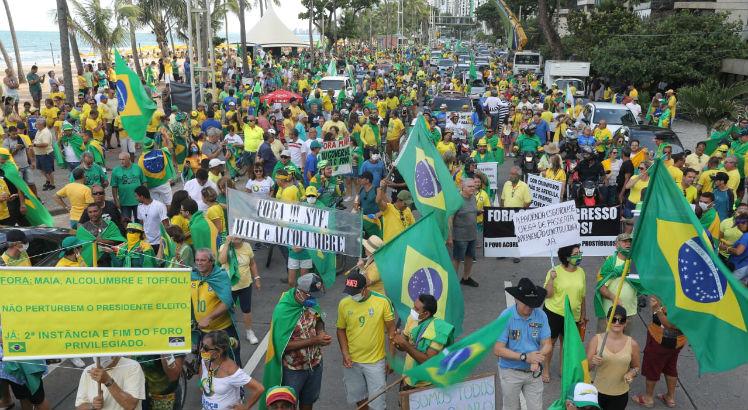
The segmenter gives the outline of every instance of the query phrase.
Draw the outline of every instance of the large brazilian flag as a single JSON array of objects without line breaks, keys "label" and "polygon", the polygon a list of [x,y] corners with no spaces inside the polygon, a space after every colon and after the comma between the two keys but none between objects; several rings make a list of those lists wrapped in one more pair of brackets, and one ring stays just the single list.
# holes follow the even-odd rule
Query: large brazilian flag
[{"label": "large brazilian flag", "polygon": [[24,198],[24,204],[26,207],[25,219],[33,226],[43,226],[54,227],[54,219],[46,208],[31,190],[19,173],[16,164],[8,160],[0,168],[4,173],[4,177],[6,181],[15,186],[17,190],[23,194]]},{"label": "large brazilian flag", "polygon": [[487,353],[492,352],[495,342],[503,332],[511,315],[504,314],[483,327],[450,346],[444,348],[439,354],[432,357],[418,366],[405,371],[404,375],[410,377],[413,383],[425,381],[440,387],[444,387],[458,383],[470,376],[471,372],[481,361]]},{"label": "large brazilian flag", "polygon": [[564,365],[562,371],[560,398],[551,404],[548,410],[562,410],[566,409],[566,399],[573,394],[575,385],[580,382],[590,383],[591,379],[584,343],[583,344],[571,310],[568,296],[565,296],[564,331],[563,350],[562,352]]},{"label": "large brazilian flag", "polygon": [[412,195],[416,208],[424,215],[434,212],[439,224],[440,231],[446,238],[447,217],[457,211],[462,205],[463,199],[458,190],[447,167],[435,146],[430,140],[430,132],[422,115],[421,115],[412,129],[401,153],[398,157],[395,165],[406,183]]},{"label": "large brazilian flag", "polygon": [[668,319],[684,333],[696,355],[701,372],[717,372],[726,371],[748,362],[748,350],[736,346],[748,346],[748,334],[746,320],[748,313],[748,289],[737,280],[720,260],[712,247],[705,231],[659,157],[648,173],[651,178],[635,233],[631,254],[646,290],[660,298],[667,309]]},{"label": "large brazilian flag", "polygon": [[150,99],[139,78],[135,72],[128,66],[116,49],[115,51],[116,94],[118,102],[118,110],[120,114],[123,128],[134,141],[141,142],[145,137],[147,127],[156,108],[155,102]]},{"label": "large brazilian flag", "polygon": [[461,334],[464,311],[464,302],[459,282],[448,253],[439,233],[439,227],[435,216],[432,212],[409,227],[373,254],[384,285],[386,294],[392,301],[400,317],[407,317],[418,296],[423,293],[431,294],[437,299],[438,309],[435,316],[446,321],[455,327],[455,335]]}]

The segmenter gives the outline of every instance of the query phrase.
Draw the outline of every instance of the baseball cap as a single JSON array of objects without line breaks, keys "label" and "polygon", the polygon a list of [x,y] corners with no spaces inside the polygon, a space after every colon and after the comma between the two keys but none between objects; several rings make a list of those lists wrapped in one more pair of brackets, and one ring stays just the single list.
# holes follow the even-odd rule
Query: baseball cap
[{"label": "baseball cap", "polygon": [[322,146],[320,142],[316,140],[315,140],[311,142],[310,147],[312,149],[321,148]]},{"label": "baseball cap", "polygon": [[280,155],[282,157],[291,157],[290,152],[288,149],[283,149]]},{"label": "baseball cap", "polygon": [[308,293],[313,293],[318,291],[323,290],[323,284],[321,278],[317,274],[313,273],[308,273],[301,276],[297,281],[297,288],[302,291]]},{"label": "baseball cap", "polygon": [[330,163],[326,160],[320,160],[317,165],[317,166],[318,169],[322,169],[328,166],[329,164]]},{"label": "baseball cap", "polygon": [[295,407],[297,402],[295,390],[291,387],[287,386],[275,386],[268,389],[266,393],[266,398],[265,403],[267,407],[279,401],[285,401],[291,403]]},{"label": "baseball cap", "polygon": [[267,131],[268,134],[272,134],[274,135],[276,134],[276,130],[272,128],[269,128]]},{"label": "baseball cap", "polygon": [[594,385],[586,383],[577,383],[574,387],[573,396],[572,394],[571,400],[575,406],[580,407],[594,407],[599,409],[601,408],[598,401],[598,390]]},{"label": "baseball cap", "polygon": [[214,158],[209,161],[209,168],[211,168],[225,164],[225,161],[223,161],[217,158]]},{"label": "baseball cap", "polygon": [[306,197],[313,196],[318,197],[319,195],[319,193],[316,187],[309,185],[305,190],[305,195]]},{"label": "baseball cap", "polygon": [[622,233],[617,236],[616,240],[620,242],[621,241],[628,241],[632,240],[632,238],[631,234],[627,233]]},{"label": "baseball cap", "polygon": [[360,293],[366,285],[366,277],[359,272],[355,272],[348,275],[346,279],[344,293],[350,295],[355,295]]},{"label": "baseball cap", "polygon": [[408,206],[412,205],[413,203],[412,194],[407,190],[401,190],[397,195],[397,199],[401,200],[402,201]]}]

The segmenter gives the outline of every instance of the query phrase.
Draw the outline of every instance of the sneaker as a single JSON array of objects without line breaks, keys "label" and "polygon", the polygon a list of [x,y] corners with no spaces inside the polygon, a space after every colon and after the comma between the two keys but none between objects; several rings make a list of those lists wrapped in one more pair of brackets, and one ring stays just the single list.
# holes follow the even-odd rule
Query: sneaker
[{"label": "sneaker", "polygon": [[464,279],[460,279],[460,284],[462,285],[466,285],[466,280]]},{"label": "sneaker", "polygon": [[468,278],[464,280],[464,284],[471,287],[479,287],[479,285],[475,280],[471,278]]},{"label": "sneaker", "polygon": [[252,329],[247,329],[245,335],[247,340],[253,345],[258,344],[259,341],[254,332]]},{"label": "sneaker", "polygon": [[74,366],[78,368],[82,368],[86,367],[86,363],[80,358],[72,358],[71,361]]}]

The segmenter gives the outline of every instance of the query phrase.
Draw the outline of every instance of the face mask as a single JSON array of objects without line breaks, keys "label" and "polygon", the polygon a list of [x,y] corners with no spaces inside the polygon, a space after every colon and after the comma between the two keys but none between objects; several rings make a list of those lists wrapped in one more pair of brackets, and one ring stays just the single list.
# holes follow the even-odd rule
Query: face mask
[{"label": "face mask", "polygon": [[100,357],[99,361],[102,368],[105,368],[112,364],[114,358],[111,356],[102,356],[104,357]]},{"label": "face mask", "polygon": [[628,257],[630,254],[630,247],[629,249],[621,247],[622,246],[617,246],[617,252],[622,255]]},{"label": "face mask", "polygon": [[420,319],[420,314],[416,311],[413,309],[411,309],[410,312],[410,318],[415,321],[419,321]]},{"label": "face mask", "polygon": [[27,243],[25,243],[21,245],[21,251],[25,251],[24,252],[28,250],[29,244]]},{"label": "face mask", "polygon": [[317,305],[317,302],[316,297],[312,296],[308,297],[310,298],[305,299],[302,305],[307,308],[311,308]]},{"label": "face mask", "polygon": [[578,266],[581,263],[582,259],[582,255],[572,255],[574,256],[570,256],[569,260],[570,264],[574,266]]},{"label": "face mask", "polygon": [[509,178],[512,183],[517,183],[519,180],[519,176],[510,176]]},{"label": "face mask", "polygon": [[204,351],[200,353],[200,355],[203,361],[210,361],[212,360],[212,356],[210,352],[206,352]]},{"label": "face mask", "polygon": [[354,301],[359,302],[363,299],[363,296],[360,292],[359,294],[353,295],[351,297]]},{"label": "face mask", "polygon": [[192,150],[191,148],[191,152],[194,154],[195,154],[199,151],[198,150],[197,148],[193,148]]},{"label": "face mask", "polygon": [[127,236],[127,241],[128,247],[132,247],[133,246],[139,241],[140,241],[140,234],[138,233],[127,233],[126,238]]},{"label": "face mask", "polygon": [[701,211],[706,211],[708,208],[709,206],[710,205],[702,201],[700,201],[699,203],[699,207],[703,210]]},{"label": "face mask", "polygon": [[313,197],[307,197],[307,202],[310,204],[315,204],[317,200],[317,198],[312,196]]}]

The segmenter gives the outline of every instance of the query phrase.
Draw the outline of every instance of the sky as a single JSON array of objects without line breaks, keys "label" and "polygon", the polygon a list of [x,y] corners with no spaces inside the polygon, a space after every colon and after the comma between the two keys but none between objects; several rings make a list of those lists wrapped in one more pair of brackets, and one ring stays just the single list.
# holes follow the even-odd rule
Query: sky
[{"label": "sky", "polygon": [[[57,31],[57,27],[49,16],[49,10],[56,9],[56,0],[12,0],[8,0],[16,31]],[[309,26],[306,20],[298,20],[298,14],[305,10],[300,0],[281,0],[281,6],[273,6],[277,14],[290,30],[297,28],[303,29]],[[251,29],[260,18],[259,7],[254,6],[246,15],[245,19],[247,30]],[[229,32],[238,32],[239,22],[236,15],[229,13],[228,20]],[[0,9],[0,30],[8,30],[8,22],[4,10]],[[101,0],[103,4],[112,4],[112,0]],[[33,3],[33,9],[39,12],[30,12],[30,3]],[[253,0],[248,0],[247,3],[253,3]]]}]

